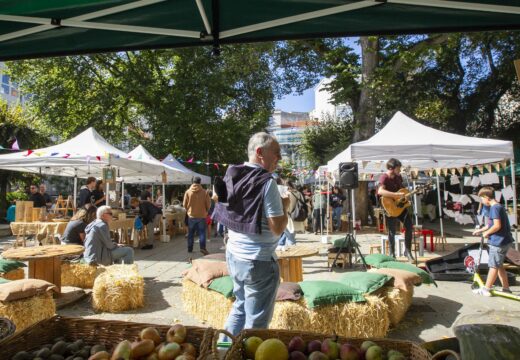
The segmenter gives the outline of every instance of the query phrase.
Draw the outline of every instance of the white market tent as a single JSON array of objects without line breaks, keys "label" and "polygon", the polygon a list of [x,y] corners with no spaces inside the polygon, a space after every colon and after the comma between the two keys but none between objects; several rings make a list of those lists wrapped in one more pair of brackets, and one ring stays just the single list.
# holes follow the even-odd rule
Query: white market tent
[{"label": "white market tent", "polygon": [[[436,170],[437,174],[444,168],[462,168],[468,166],[500,162],[509,160],[511,164],[512,187],[514,191],[513,208],[517,208],[516,197],[514,159],[513,145],[511,141],[479,138],[464,136],[445,132],[428,127],[413,120],[401,112],[397,112],[383,129],[367,140],[355,143],[328,162],[328,168],[337,175],[340,162],[358,162],[359,173],[376,173],[385,171],[384,163],[391,158],[397,158],[403,163],[403,167],[413,170]],[[439,189],[439,181],[437,176],[437,184]],[[439,207],[441,203],[439,195]],[[518,237],[516,240],[518,248]]]},{"label": "white market tent", "polygon": [[178,170],[189,175],[189,181],[179,182],[174,181],[174,184],[191,184],[193,177],[200,177],[202,184],[211,184],[211,178],[208,176],[202,175],[191,170],[182,165],[172,154],[168,154],[168,155],[162,162],[170,167]]},{"label": "white market tent", "polygon": [[155,175],[159,176],[164,169],[164,166],[133,159],[128,159],[128,155],[110,144],[93,128],[88,129],[71,139],[59,144],[44,148],[18,152],[4,155],[0,155],[0,169],[49,175],[74,177],[74,204],[77,191],[77,177],[84,178],[91,176],[101,177],[102,169],[108,166],[117,167],[118,177],[137,177],[145,175]]},{"label": "white market tent", "polygon": [[[192,175],[179,169],[171,167],[152,156],[142,145],[139,145],[127,154],[127,158],[130,159],[140,161],[160,167],[161,167],[166,174],[167,178],[167,183],[174,184],[178,184],[191,183]],[[138,176],[125,176],[120,179],[126,183],[162,183],[162,174],[143,174]]]},{"label": "white market tent", "polygon": [[143,174],[160,174],[164,167],[137,160],[128,159],[128,155],[110,144],[93,128],[88,129],[71,139],[59,144],[44,148],[18,152],[4,155],[0,155],[0,169],[51,175],[85,178],[89,176],[101,176],[103,167],[112,166],[118,167],[118,175],[122,177],[139,176]]}]

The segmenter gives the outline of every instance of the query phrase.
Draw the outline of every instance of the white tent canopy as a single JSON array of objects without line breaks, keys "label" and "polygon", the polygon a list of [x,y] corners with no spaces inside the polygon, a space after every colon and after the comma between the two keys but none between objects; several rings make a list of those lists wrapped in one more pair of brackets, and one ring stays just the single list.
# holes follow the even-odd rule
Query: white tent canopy
[{"label": "white tent canopy", "polygon": [[143,174],[160,174],[163,170],[162,166],[128,158],[127,154],[111,145],[93,128],[88,129],[71,139],[60,144],[44,148],[13,153],[0,156],[0,169],[51,175],[76,177],[101,176],[103,167],[112,166],[118,167],[118,175],[122,177],[133,176],[139,176]]},{"label": "white tent canopy", "polygon": [[477,138],[448,133],[425,126],[411,119],[401,112],[397,112],[383,129],[369,139],[353,144],[328,162],[328,168],[336,170],[341,162],[356,161],[360,163],[359,172],[376,172],[386,171],[382,163],[390,158],[398,158],[405,166],[409,166],[418,170],[428,170],[442,168],[458,168],[470,165],[476,165],[501,161],[513,158],[513,145],[511,141]]},{"label": "white tent canopy", "polygon": [[[140,161],[160,167],[161,167],[166,174],[167,178],[167,183],[173,184],[186,183],[191,183],[192,176],[189,174],[178,169],[173,168],[153,157],[142,145],[139,145],[127,154],[127,158],[133,160]],[[127,176],[117,179],[128,183],[162,183],[162,174],[143,174],[138,176]]]},{"label": "white tent canopy", "polygon": [[174,181],[175,184],[191,184],[193,177],[200,177],[202,184],[211,184],[211,178],[208,176],[202,175],[191,170],[182,165],[172,154],[168,154],[168,155],[162,162],[170,167],[178,170],[189,175],[189,180],[184,182],[178,182]]}]

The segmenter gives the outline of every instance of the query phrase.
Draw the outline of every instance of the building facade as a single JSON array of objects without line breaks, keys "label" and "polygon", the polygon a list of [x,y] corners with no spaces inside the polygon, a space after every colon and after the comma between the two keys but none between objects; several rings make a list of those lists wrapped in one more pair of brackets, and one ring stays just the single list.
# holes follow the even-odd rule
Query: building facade
[{"label": "building facade", "polygon": [[0,62],[0,97],[6,101],[10,105],[23,105],[27,99],[21,92],[17,83],[13,82],[10,77],[7,73],[5,63]]}]

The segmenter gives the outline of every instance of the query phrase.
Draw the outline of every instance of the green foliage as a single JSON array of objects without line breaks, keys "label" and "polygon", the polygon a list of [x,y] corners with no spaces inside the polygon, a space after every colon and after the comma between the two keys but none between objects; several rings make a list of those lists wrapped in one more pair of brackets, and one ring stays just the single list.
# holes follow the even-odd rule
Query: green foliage
[{"label": "green foliage", "polygon": [[21,190],[16,190],[18,191],[8,192],[7,191],[6,198],[7,202],[10,203],[14,201],[21,200],[28,200],[29,197],[28,196],[25,192]]},{"label": "green foliage", "polygon": [[321,165],[325,164],[331,159],[350,145],[354,131],[352,118],[348,117],[336,119],[329,117],[320,122],[315,126],[305,129],[302,143],[301,150],[305,157],[310,163],[312,168],[316,168]]},{"label": "green foliage", "polygon": [[289,161],[283,161],[283,160],[279,162],[277,171],[276,172],[282,179],[287,180],[295,181],[297,179],[296,178],[293,174],[293,170],[295,169],[295,165],[293,162]]}]

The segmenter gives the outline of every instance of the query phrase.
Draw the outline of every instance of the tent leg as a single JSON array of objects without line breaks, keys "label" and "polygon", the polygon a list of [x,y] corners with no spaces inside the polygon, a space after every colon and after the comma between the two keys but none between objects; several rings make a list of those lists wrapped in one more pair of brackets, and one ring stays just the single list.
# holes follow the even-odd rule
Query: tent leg
[{"label": "tent leg", "polygon": [[105,198],[105,204],[108,206],[110,206],[109,201],[109,183],[107,182],[104,184],[106,185]]},{"label": "tent leg", "polygon": [[[504,176],[506,175],[502,176],[502,183],[504,190],[506,187],[506,176]],[[506,197],[503,197],[504,199],[505,206],[506,212],[508,207],[508,202],[505,198]]]},{"label": "tent leg", "polygon": [[[418,209],[417,194],[414,194],[414,208],[415,220],[416,228],[419,224],[418,223]],[[412,182],[413,186],[413,190],[415,190],[416,186],[416,184],[415,180]]]},{"label": "tent leg", "polygon": [[74,212],[77,208],[77,187],[78,181],[77,176],[74,176],[73,196],[73,204]]},{"label": "tent leg", "polygon": [[439,177],[438,175],[436,176],[437,188],[438,202],[439,216],[440,224],[441,236],[444,237],[443,220],[442,214],[443,214],[442,210],[442,206],[440,192],[440,186]]},{"label": "tent leg", "polygon": [[162,235],[165,236],[166,236],[166,218],[164,215],[164,211],[166,207],[165,196],[165,183],[162,183],[162,204],[163,210],[162,223]]},{"label": "tent leg", "polygon": [[329,233],[329,229],[330,217],[331,216],[330,211],[330,194],[329,196],[330,188],[330,184],[327,178],[327,204],[326,219],[327,223],[326,234],[328,238]]},{"label": "tent leg", "polygon": [[[515,167],[515,163],[514,154],[513,156],[510,160],[511,176],[511,182],[513,190],[513,218],[515,222],[514,226],[515,225],[516,225],[518,224],[517,215],[517,198],[516,187],[516,183],[515,174],[516,176]],[[517,225],[515,227],[515,238],[516,250],[519,250],[518,233]]]},{"label": "tent leg", "polygon": [[123,210],[125,209],[125,205],[124,192],[124,181],[122,181],[121,184],[121,206]]},{"label": "tent leg", "polygon": [[353,189],[351,189],[351,202],[352,210],[351,208],[352,214],[352,233],[354,236],[355,239],[356,235],[356,221],[355,202],[355,190]]}]

